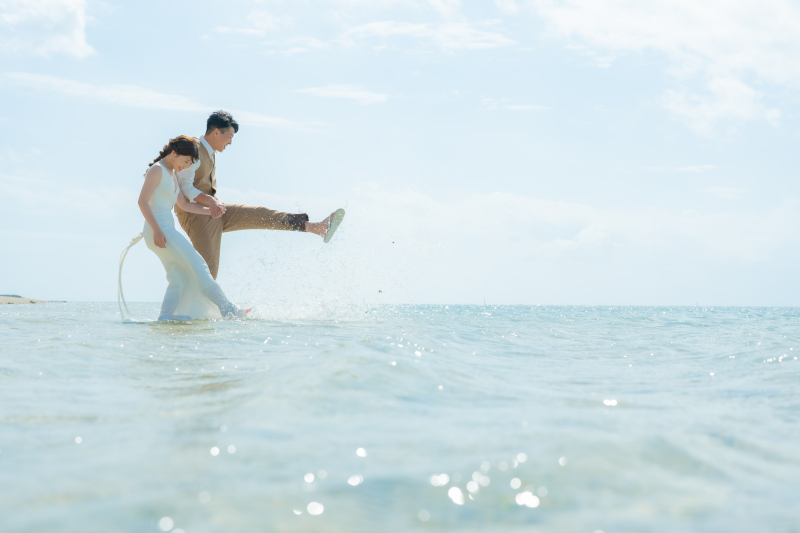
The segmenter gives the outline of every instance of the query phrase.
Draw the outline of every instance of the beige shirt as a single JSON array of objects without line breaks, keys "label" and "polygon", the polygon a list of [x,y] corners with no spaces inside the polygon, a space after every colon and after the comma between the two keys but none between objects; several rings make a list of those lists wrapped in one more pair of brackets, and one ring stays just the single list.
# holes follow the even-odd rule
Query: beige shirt
[{"label": "beige shirt", "polygon": [[[185,197],[190,201],[196,203],[196,197],[203,192],[194,187],[195,172],[199,167],[201,163],[200,158],[187,168],[177,174],[179,186]],[[215,164],[215,152],[208,142],[203,136],[199,136],[199,141],[206,149],[212,159],[212,164]]]}]

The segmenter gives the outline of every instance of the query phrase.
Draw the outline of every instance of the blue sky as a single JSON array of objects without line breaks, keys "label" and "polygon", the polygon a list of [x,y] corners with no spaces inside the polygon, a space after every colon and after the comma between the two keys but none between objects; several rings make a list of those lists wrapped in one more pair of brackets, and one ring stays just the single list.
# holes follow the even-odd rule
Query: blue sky
[{"label": "blue sky", "polygon": [[[799,305],[800,295],[793,273],[800,255],[800,193],[795,176],[800,76],[800,8],[787,1],[484,0],[364,0],[185,2],[99,2],[76,0],[0,1],[0,181],[5,199],[0,225],[0,291],[53,300],[114,300],[118,254],[144,223],[135,203],[144,170],[170,136],[201,133],[209,110],[230,109],[243,125],[232,146],[218,159],[220,196],[224,201],[260,204],[321,218],[338,205],[349,213],[333,244],[325,246],[309,235],[246,231],[224,236],[220,282],[236,299],[267,305],[362,302],[587,304],[740,305]],[[132,300],[159,301],[166,286],[158,260],[140,244],[126,264],[126,295]]]}]

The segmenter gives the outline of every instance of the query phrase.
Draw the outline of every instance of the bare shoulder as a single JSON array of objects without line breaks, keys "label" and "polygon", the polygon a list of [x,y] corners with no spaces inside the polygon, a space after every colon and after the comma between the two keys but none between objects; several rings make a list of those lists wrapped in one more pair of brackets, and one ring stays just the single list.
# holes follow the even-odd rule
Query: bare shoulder
[{"label": "bare shoulder", "polygon": [[162,176],[162,171],[160,165],[152,165],[145,175],[145,179],[151,180],[158,179],[160,180]]}]

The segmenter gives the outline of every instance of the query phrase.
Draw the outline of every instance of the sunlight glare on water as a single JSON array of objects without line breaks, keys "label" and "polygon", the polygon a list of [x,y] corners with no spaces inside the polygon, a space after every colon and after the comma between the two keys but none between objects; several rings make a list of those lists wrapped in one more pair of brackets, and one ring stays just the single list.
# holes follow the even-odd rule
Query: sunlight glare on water
[{"label": "sunlight glare on water", "polygon": [[[0,471],[4,472],[0,508],[4,532],[83,532],[87,523],[96,531],[185,531],[190,533],[285,531],[399,532],[435,529],[449,531],[788,531],[797,525],[796,502],[800,494],[800,439],[797,348],[800,314],[798,309],[499,306],[356,306],[278,320],[272,312],[245,321],[166,323],[120,323],[114,304],[56,303],[0,307]],[[133,316],[154,316],[159,304],[133,304]]]}]

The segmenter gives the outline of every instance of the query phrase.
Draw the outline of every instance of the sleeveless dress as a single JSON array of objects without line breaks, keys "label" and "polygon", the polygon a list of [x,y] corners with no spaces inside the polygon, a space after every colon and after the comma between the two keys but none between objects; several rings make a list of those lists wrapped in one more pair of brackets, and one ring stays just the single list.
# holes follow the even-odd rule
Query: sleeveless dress
[{"label": "sleeveless dress", "polygon": [[[200,319],[241,318],[246,315],[245,311],[229,301],[220,287],[212,277],[205,261],[183,235],[177,231],[173,214],[173,207],[180,193],[176,178],[163,164],[157,163],[153,165],[161,170],[161,179],[149,203],[158,224],[166,237],[166,249],[155,246],[153,230],[145,220],[142,235],[148,248],[156,254],[165,268],[168,285],[162,305],[159,320],[181,320]],[[121,296],[121,269],[127,250],[121,258],[120,271],[120,282],[118,296]],[[130,246],[139,241],[136,237]]]}]

